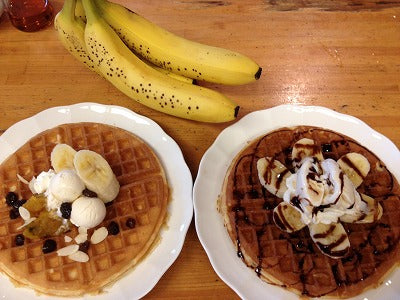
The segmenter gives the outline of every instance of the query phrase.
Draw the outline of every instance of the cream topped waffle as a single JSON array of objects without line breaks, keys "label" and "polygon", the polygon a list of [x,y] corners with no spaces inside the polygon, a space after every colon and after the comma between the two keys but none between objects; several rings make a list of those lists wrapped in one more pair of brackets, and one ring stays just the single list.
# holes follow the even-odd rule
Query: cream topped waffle
[{"label": "cream topped waffle", "polygon": [[[245,147],[234,159],[226,175],[220,199],[220,209],[228,232],[236,247],[238,256],[262,279],[269,283],[282,286],[300,295],[311,297],[330,296],[343,298],[357,295],[366,289],[380,284],[383,276],[398,265],[400,254],[399,246],[400,224],[400,188],[398,182],[378,157],[355,141],[348,137],[325,129],[302,126],[293,128],[282,128],[258,138]],[[351,169],[352,172],[330,172],[329,176],[317,168],[324,161],[335,168]],[[344,199],[329,196],[336,193],[331,178],[341,178],[336,194],[345,194],[343,190],[349,191]],[[290,184],[304,177],[304,184],[296,188]],[[351,163],[360,164],[358,169]],[[360,210],[355,211],[355,206],[360,206]],[[305,172],[300,171],[304,163]],[[344,206],[340,211],[337,206]],[[332,162],[338,162],[339,167]],[[265,168],[260,168],[261,162]]]},{"label": "cream topped waffle", "polygon": [[[0,270],[9,276],[14,283],[31,288],[41,293],[62,296],[76,296],[88,293],[100,293],[104,287],[113,282],[137,264],[146,254],[157,239],[161,227],[165,219],[169,192],[165,174],[162,165],[151,148],[139,138],[131,133],[116,127],[94,123],[78,123],[61,125],[35,136],[2,163],[0,169]],[[87,254],[88,258],[87,262],[79,262],[79,259],[61,255],[59,250],[74,243],[78,235],[82,235],[81,228],[73,226],[66,233],[38,239],[23,238],[21,242],[23,218],[13,215],[14,210],[6,202],[7,195],[11,192],[18,196],[18,201],[31,198],[32,192],[22,178],[28,180],[44,171],[51,169],[51,152],[57,144],[68,144],[76,151],[86,149],[97,152],[107,161],[116,177],[120,188],[117,197],[106,205],[105,219],[96,227],[88,230],[88,240],[79,244],[79,251]],[[98,243],[90,243],[90,236],[97,236]],[[98,228],[108,228],[106,233]]]}]

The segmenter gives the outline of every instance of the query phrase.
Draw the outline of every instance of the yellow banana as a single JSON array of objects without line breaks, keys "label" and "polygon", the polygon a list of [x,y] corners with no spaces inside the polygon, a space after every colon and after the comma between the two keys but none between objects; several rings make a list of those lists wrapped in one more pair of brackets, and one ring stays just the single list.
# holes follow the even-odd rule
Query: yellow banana
[{"label": "yellow banana", "polygon": [[[185,77],[181,75],[173,73],[172,72],[157,66],[151,63],[144,60],[142,61],[144,61],[157,70],[169,76],[178,80],[193,84],[196,84],[196,80],[191,78]],[[76,0],[75,13],[75,17],[80,20],[76,22],[83,23],[81,22],[86,23],[86,17],[83,6],[82,1],[83,0]],[[83,44],[84,44],[83,32],[82,34],[82,38]],[[83,31],[84,29],[84,23],[83,25]]]},{"label": "yellow banana", "polygon": [[57,32],[60,40],[66,49],[76,58],[83,63],[89,68],[97,72],[94,62],[86,52],[86,47],[84,39],[84,35],[85,25],[82,20],[76,18],[74,13],[76,4],[76,0],[65,0],[64,5],[62,9],[56,16],[54,20],[54,25]]},{"label": "yellow banana", "polygon": [[229,99],[216,91],[182,82],[169,77],[155,70],[135,56],[106,22],[99,15],[95,4],[90,0],[83,0],[87,23],[85,29],[85,42],[90,55],[94,60],[99,71],[116,87],[125,94],[143,104],[156,110],[179,117],[200,121],[211,122],[223,122],[232,120],[236,117],[239,107]]},{"label": "yellow banana", "polygon": [[262,69],[251,59],[239,53],[224,49],[206,45],[185,39],[165,30],[137,14],[122,6],[105,0],[97,0],[96,3],[100,11],[101,16],[106,20],[130,49],[142,57],[156,65],[178,74],[198,80],[203,80],[216,83],[231,85],[236,85],[245,84],[257,80],[261,75]]},{"label": "yellow banana", "polygon": [[143,61],[150,66],[160,72],[175,79],[191,84],[197,84],[197,82],[196,80],[191,78],[185,77],[181,75],[173,73],[172,72],[157,66],[156,66],[148,61],[142,60]]}]

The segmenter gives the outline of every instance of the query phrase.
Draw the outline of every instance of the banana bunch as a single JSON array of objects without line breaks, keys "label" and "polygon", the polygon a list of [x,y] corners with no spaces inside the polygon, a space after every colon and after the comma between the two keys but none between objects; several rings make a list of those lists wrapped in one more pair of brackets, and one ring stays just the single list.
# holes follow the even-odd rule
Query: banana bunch
[{"label": "banana bunch", "polygon": [[213,47],[188,40],[173,34],[158,26],[139,15],[120,5],[104,0],[95,0],[101,16],[106,20],[130,49],[154,64],[167,69],[173,72],[187,77],[210,82],[231,85],[237,85],[249,83],[259,78],[262,70],[253,60],[241,54],[221,48]]},{"label": "banana bunch", "polygon": [[258,79],[261,73],[261,68],[249,58],[231,51],[195,43],[173,35],[122,6],[101,0],[83,0],[82,2],[74,0],[65,0],[64,7],[55,19],[55,26],[64,45],[75,57],[105,78],[126,95],[140,103],[159,111],[182,118],[206,122],[224,122],[233,120],[237,115],[239,108],[233,101],[216,91],[193,84],[196,79],[231,85],[247,83]]}]

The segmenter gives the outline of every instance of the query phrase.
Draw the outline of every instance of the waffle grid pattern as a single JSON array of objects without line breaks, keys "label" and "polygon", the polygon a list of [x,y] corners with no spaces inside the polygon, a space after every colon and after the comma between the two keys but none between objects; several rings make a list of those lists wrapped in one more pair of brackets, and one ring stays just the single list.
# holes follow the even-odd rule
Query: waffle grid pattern
[{"label": "waffle grid pattern", "polygon": [[[44,286],[54,284],[55,288],[71,288],[67,285],[77,286],[90,285],[92,281],[101,286],[107,283],[108,277],[117,274],[136,262],[150,246],[159,228],[164,217],[168,194],[164,174],[161,166],[152,150],[140,140],[129,133],[111,126],[89,123],[81,123],[60,126],[32,139],[3,164],[0,170],[0,270],[3,265],[12,272],[24,273],[38,282],[42,282]],[[44,255],[42,251],[43,240],[33,241],[26,239],[23,246],[15,246],[15,236],[23,231],[17,229],[24,222],[19,218],[10,221],[9,213],[10,209],[5,202],[5,195],[10,191],[16,192],[20,198],[29,198],[31,193],[28,187],[17,179],[17,173],[27,180],[50,168],[50,154],[56,143],[68,143],[76,150],[87,149],[98,152],[108,161],[116,175],[121,187],[119,195],[107,209],[106,219],[99,226],[106,226],[113,220],[119,225],[120,232],[115,235],[109,235],[102,243],[89,245],[88,254],[90,258],[89,263],[78,263],[66,257],[59,257],[55,251]],[[72,243],[64,242],[64,235],[52,237],[57,243],[57,250]],[[79,233],[73,225],[71,230],[65,234],[73,238]],[[134,228],[130,228],[127,224],[129,217],[135,220]],[[86,286],[87,291],[96,287]],[[89,238],[93,231],[89,230]]]},{"label": "waffle grid pattern", "polygon": [[[398,184],[391,184],[391,175],[374,155],[353,141],[330,131],[320,130],[301,127],[297,131],[283,130],[275,132],[255,141],[239,154],[228,174],[233,182],[232,186],[228,184],[225,192],[227,213],[231,224],[226,228],[234,228],[230,235],[247,265],[251,267],[266,281],[285,286],[301,294],[308,296],[319,296],[327,294],[339,296],[349,296],[360,291],[375,278],[375,282],[399,259],[400,211],[400,196]],[[262,187],[258,179],[256,164],[258,158],[266,156],[274,157],[291,169],[291,145],[302,137],[311,138],[323,145],[330,145],[329,150],[324,153],[325,158],[339,159],[343,154],[353,151],[365,155],[371,163],[371,172],[359,190],[377,199],[383,207],[384,214],[380,220],[373,224],[343,224],[348,234],[353,249],[348,257],[336,260],[322,254],[312,240],[307,227],[298,232],[291,234],[281,231],[274,223],[272,216],[273,208],[283,200],[271,194]],[[376,183],[379,178],[379,184],[370,185],[372,181]]]}]

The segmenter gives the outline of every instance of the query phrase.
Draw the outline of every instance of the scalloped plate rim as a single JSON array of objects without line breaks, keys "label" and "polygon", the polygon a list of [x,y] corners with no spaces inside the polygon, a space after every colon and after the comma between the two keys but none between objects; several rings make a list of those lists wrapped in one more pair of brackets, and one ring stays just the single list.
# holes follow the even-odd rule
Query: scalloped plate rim
[{"label": "scalloped plate rim", "polygon": [[[153,120],[132,111],[127,108],[115,105],[107,105],[91,102],[83,102],[75,104],[48,108],[32,116],[15,123],[6,130],[0,137],[0,145],[7,145],[13,147],[13,143],[19,144],[14,151],[24,144],[19,135],[21,128],[28,125],[37,126],[34,130],[42,129],[38,132],[34,131],[28,134],[24,131],[22,140],[27,141],[26,136],[31,137],[40,132],[58,125],[69,123],[88,122],[100,122],[122,128],[136,134],[152,147],[160,159],[166,172],[168,181],[172,191],[168,209],[167,223],[161,230],[159,244],[148,252],[145,258],[131,270],[126,273],[117,281],[109,286],[105,287],[105,292],[98,295],[84,295],[78,299],[86,299],[103,300],[119,298],[124,299],[141,298],[151,291],[165,273],[178,257],[182,249],[185,238],[193,216],[192,188],[193,180],[189,169],[185,161],[181,150],[177,143]],[[6,300],[16,297],[26,296],[35,299],[75,299],[75,297],[67,298],[36,294],[33,290],[23,287],[15,287],[10,281],[8,277],[0,272],[0,282],[2,286],[0,297]],[[166,148],[170,154],[167,158],[164,153],[166,149],[158,149],[160,142]],[[67,123],[55,118],[56,115],[65,115]],[[0,155],[0,163],[9,156],[2,151]],[[128,124],[118,125],[132,120],[136,122],[137,127]],[[92,114],[81,114],[83,110]],[[143,129],[146,134],[140,134]],[[132,278],[141,280],[132,281]],[[10,152],[13,149],[5,149]],[[152,136],[146,135],[150,132]],[[171,238],[175,244],[170,242]],[[138,277],[139,272],[143,273]],[[177,172],[181,176],[176,176]]]},{"label": "scalloped plate rim", "polygon": [[[333,124],[333,120],[346,122],[364,130],[363,134],[368,133],[374,138],[387,146],[394,152],[394,156],[400,158],[400,152],[393,142],[370,127],[363,121],[353,116],[343,114],[321,106],[310,106],[290,104],[285,104],[262,110],[251,112],[235,123],[223,130],[204,154],[201,160],[198,173],[194,184],[193,195],[195,218],[195,226],[200,241],[217,275],[243,299],[265,299],[259,292],[269,293],[275,299],[299,299],[296,295],[282,288],[268,284],[258,279],[254,271],[247,267],[236,255],[236,251],[223,224],[222,218],[216,210],[216,200],[222,187],[222,179],[216,176],[224,176],[232,159],[246,144],[264,133],[270,132],[282,127],[279,123],[286,123],[287,127],[302,125],[321,126],[317,124],[332,125],[322,127],[347,135],[356,139],[360,133],[354,132],[354,127],[350,127],[346,132],[338,131]],[[398,268],[385,277],[386,282],[376,289],[371,289],[352,299],[366,299],[370,300],[377,299],[386,293],[394,292],[393,287],[400,282],[400,270]],[[386,165],[399,181],[400,179],[400,160],[394,165]],[[265,117],[278,118],[279,125],[269,124],[259,124],[259,118]],[[246,138],[237,140],[232,134],[240,134],[243,130]],[[230,252],[223,255],[219,254],[221,247]],[[207,168],[211,166],[217,169],[208,173]],[[305,119],[305,114],[311,114],[312,119]],[[223,144],[226,139],[230,141],[229,147]],[[370,144],[363,139],[362,145]],[[285,119],[288,115],[294,118],[289,120]],[[224,234],[217,237],[220,239],[216,241],[216,234]],[[235,277],[231,273],[233,267],[235,271]],[[388,158],[380,158],[386,163]],[[213,227],[211,235],[208,228]],[[248,128],[251,124],[254,128]],[[222,153],[227,157],[221,157]],[[323,116],[323,120],[319,119]]]}]

